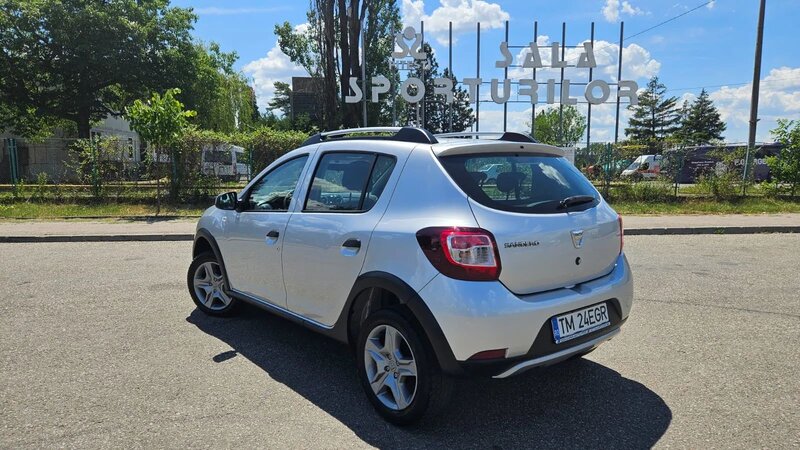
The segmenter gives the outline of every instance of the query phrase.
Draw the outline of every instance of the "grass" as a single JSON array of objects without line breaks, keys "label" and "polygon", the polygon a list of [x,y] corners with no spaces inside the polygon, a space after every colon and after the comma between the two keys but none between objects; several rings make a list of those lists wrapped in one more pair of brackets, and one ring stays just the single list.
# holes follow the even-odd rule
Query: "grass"
[{"label": "grass", "polygon": [[776,199],[761,197],[749,197],[743,199],[727,201],[717,201],[705,198],[680,198],[676,201],[664,202],[611,201],[611,206],[619,213],[625,215],[641,215],[654,214],[669,215],[692,214],[751,214],[774,213],[800,213],[800,200]]},{"label": "grass", "polygon": [[[0,204],[0,219],[55,219],[69,217],[114,217],[155,216],[156,210],[155,205],[147,204],[64,204],[42,203],[23,202],[11,204]],[[160,216],[199,216],[205,208],[195,205],[162,205]]]},{"label": "grass", "polygon": [[[654,214],[669,215],[692,214],[750,214],[773,213],[800,213],[800,199],[775,199],[758,196],[728,201],[718,201],[708,198],[693,198],[681,197],[673,201],[648,201],[610,200],[612,207],[622,215],[643,215]],[[155,217],[156,207],[149,203],[112,203],[100,204],[88,202],[75,203],[37,202],[0,202],[0,219],[28,219],[51,220],[62,218],[97,217],[120,218],[139,216]],[[205,209],[205,205],[177,204],[164,204],[161,209],[160,216],[175,216],[188,217],[199,216]]]}]

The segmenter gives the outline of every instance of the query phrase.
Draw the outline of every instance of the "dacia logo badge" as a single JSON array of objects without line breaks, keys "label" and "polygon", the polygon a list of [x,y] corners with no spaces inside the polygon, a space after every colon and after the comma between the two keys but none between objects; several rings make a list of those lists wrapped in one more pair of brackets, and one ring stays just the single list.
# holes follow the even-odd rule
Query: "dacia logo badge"
[{"label": "dacia logo badge", "polygon": [[584,231],[582,230],[575,230],[571,231],[572,242],[574,246],[576,249],[580,249],[582,247],[583,241]]}]

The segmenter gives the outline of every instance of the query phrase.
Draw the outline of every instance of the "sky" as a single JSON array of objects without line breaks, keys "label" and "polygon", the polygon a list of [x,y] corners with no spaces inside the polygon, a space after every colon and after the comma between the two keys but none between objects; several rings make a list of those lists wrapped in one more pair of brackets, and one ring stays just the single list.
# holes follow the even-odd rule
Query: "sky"
[{"label": "sky", "polygon": [[[593,78],[616,82],[616,73],[620,23],[624,21],[623,80],[635,80],[643,88],[650,77],[657,76],[668,88],[668,95],[692,101],[705,87],[729,127],[724,134],[726,142],[743,142],[747,141],[753,63],[759,2],[755,0],[572,0],[546,1],[520,0],[398,0],[404,24],[420,29],[419,22],[424,22],[426,41],[430,42],[441,68],[447,67],[448,57],[447,33],[449,22],[453,23],[453,72],[459,79],[476,75],[476,22],[481,21],[481,75],[485,83],[492,78],[503,79],[503,70],[495,68],[495,60],[501,59],[499,45],[504,40],[505,22],[509,22],[509,45],[526,46],[533,38],[533,23],[538,21],[539,45],[561,41],[562,23],[566,23],[566,44],[574,47],[589,39],[591,22],[595,23],[595,53],[598,65]],[[307,1],[292,2],[268,0],[173,0],[172,5],[193,8],[198,17],[193,35],[206,42],[215,41],[226,51],[236,51],[239,57],[235,67],[251,79],[262,110],[273,95],[273,82],[308,75],[278,49],[273,27],[286,21],[301,30],[306,22]],[[795,23],[800,14],[800,0],[769,0],[766,7],[757,141],[772,142],[771,132],[778,118],[800,119],[800,42]],[[592,109],[591,142],[613,141],[615,108],[613,102]],[[508,104],[508,130],[527,131],[532,109],[528,102]],[[480,127],[482,131],[503,130],[503,106],[481,102]],[[569,68],[565,77],[580,82],[587,81],[587,69]],[[531,78],[525,70],[510,68],[509,79]],[[556,70],[537,72],[537,79],[560,78]],[[620,139],[623,135],[629,111],[621,107]],[[512,49],[515,65],[525,56],[519,49]],[[481,88],[481,99],[490,99],[487,85]],[[566,59],[576,58],[580,51],[569,49]],[[549,63],[549,51],[541,51],[545,64]],[[582,88],[575,86],[571,92],[582,97]],[[585,114],[587,106],[577,105]],[[540,88],[540,100],[545,91]]]}]

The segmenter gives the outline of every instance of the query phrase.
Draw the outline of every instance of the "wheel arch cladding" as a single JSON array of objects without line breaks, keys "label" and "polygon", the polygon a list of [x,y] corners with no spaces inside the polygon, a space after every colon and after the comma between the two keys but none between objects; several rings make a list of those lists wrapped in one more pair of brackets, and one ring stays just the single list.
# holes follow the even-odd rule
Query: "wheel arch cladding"
[{"label": "wheel arch cladding", "polygon": [[384,301],[383,298],[379,299],[369,290],[379,289],[388,292],[397,299],[397,303],[407,309],[415,321],[421,326],[422,332],[429,343],[443,372],[453,375],[460,375],[462,371],[438,323],[430,310],[415,290],[401,279],[389,273],[378,271],[363,273],[355,282],[347,301],[347,306],[343,312],[340,321],[344,319],[342,329],[348,342],[352,342],[355,336],[351,336],[351,320],[362,320],[357,315],[369,303],[377,300]]},{"label": "wheel arch cladding", "polygon": [[222,255],[218,245],[215,239],[208,230],[202,228],[197,230],[194,241],[192,257],[194,258],[207,251],[211,251],[215,256],[221,267],[225,283],[229,288],[231,287]]}]

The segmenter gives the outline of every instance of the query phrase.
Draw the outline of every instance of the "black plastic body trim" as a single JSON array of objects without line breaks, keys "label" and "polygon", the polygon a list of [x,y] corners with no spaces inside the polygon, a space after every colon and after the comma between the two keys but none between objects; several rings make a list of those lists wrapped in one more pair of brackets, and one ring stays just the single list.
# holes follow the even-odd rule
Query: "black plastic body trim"
[{"label": "black plastic body trim", "polygon": [[[526,354],[515,357],[491,360],[473,361],[464,361],[459,363],[465,373],[481,376],[494,376],[500,374],[522,362],[539,358],[569,349],[597,338],[620,328],[628,318],[621,318],[622,311],[620,303],[615,297],[604,301],[610,304],[609,313],[610,325],[606,327],[580,337],[558,344],[554,342],[550,317],[541,327],[532,345]],[[566,311],[557,315],[565,314],[573,311]]]},{"label": "black plastic body trim", "polygon": [[463,375],[463,371],[456,359],[437,321],[428,307],[415,290],[399,278],[389,273],[380,271],[374,271],[365,273],[358,277],[348,297],[346,305],[334,328],[341,328],[347,341],[347,321],[352,303],[361,293],[370,288],[380,288],[390,292],[396,296],[400,302],[408,308],[422,327],[425,334],[433,349],[442,371],[450,375]]},{"label": "black plastic body trim", "polygon": [[[325,142],[347,140],[385,140],[407,142],[427,144],[433,144],[438,143],[437,139],[432,133],[425,129],[421,128],[406,126],[397,131],[393,136],[343,136],[327,137],[320,132],[308,138],[300,147]],[[358,133],[358,129],[354,129],[352,133]]]},{"label": "black plastic body trim", "polygon": [[197,230],[194,238],[193,249],[193,259],[197,254],[197,246],[198,242],[201,238],[206,240],[209,244],[216,258],[220,265],[225,283],[226,286],[231,286],[228,277],[222,254],[215,239],[209,231],[203,228]]}]

